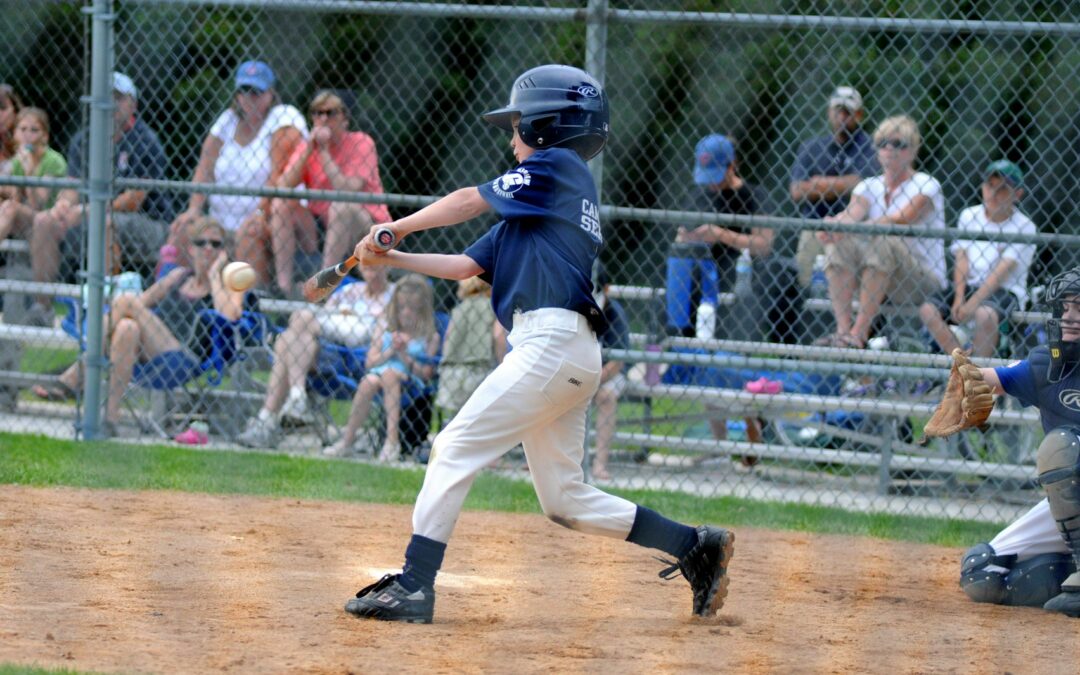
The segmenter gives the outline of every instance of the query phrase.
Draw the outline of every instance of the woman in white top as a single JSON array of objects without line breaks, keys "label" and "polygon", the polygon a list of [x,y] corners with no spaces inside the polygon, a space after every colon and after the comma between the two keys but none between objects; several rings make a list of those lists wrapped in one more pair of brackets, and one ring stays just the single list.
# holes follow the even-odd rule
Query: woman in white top
[{"label": "woman in white top", "polygon": [[[942,239],[886,235],[878,236],[819,232],[818,237],[825,244],[826,266],[830,298],[837,326],[836,334],[820,339],[816,344],[860,348],[865,346],[874,320],[885,297],[895,304],[919,304],[931,293],[945,286],[945,251]],[[847,209],[825,221],[909,226],[913,230],[941,230],[945,229],[943,193],[940,183],[928,174],[914,170],[914,162],[922,140],[917,125],[909,116],[895,116],[884,120],[873,134],[883,174],[857,183]],[[852,321],[852,300],[856,286],[859,290],[859,312]]]},{"label": "woman in white top", "polygon": [[[241,187],[274,186],[296,147],[307,138],[308,128],[303,114],[292,105],[282,104],[274,88],[275,78],[270,66],[260,61],[249,61],[240,65],[235,78],[236,88],[232,105],[218,117],[204,141],[193,181]],[[261,284],[266,285],[270,278],[269,197],[211,195],[192,193],[188,207],[171,226],[170,242],[181,251],[187,250],[182,238],[188,223],[199,217],[209,201],[209,214],[237,238],[237,259],[248,262],[255,267]],[[298,233],[299,237],[315,235],[311,233]]]}]

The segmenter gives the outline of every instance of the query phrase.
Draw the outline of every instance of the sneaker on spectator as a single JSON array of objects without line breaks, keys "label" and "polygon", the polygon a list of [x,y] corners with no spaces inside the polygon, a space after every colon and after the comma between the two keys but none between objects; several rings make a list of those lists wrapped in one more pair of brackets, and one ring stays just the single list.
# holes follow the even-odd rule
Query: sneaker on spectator
[{"label": "sneaker on spectator", "polygon": [[243,432],[236,437],[237,443],[246,447],[257,448],[271,448],[276,447],[278,434],[276,426],[269,422],[261,420],[257,417],[252,417],[248,422]]},{"label": "sneaker on spectator", "polygon": [[283,421],[286,420],[302,424],[307,424],[313,421],[313,416],[308,406],[308,399],[306,393],[298,391],[291,391],[281,409],[281,417]]}]

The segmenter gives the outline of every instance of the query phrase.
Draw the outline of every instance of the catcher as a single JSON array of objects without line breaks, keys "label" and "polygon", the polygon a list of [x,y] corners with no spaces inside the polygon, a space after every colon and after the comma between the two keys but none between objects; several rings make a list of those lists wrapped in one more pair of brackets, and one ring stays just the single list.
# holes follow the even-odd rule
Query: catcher
[{"label": "catcher", "polygon": [[994,394],[1008,393],[1026,405],[1038,406],[1045,436],[1037,451],[1036,461],[1039,482],[1046,489],[1047,497],[988,543],[980,543],[968,550],[962,558],[960,586],[973,601],[1007,605],[1038,606],[1073,617],[1080,617],[1080,489],[1080,349],[1080,266],[1054,277],[1046,288],[1045,302],[1051,307],[1052,317],[1046,322],[1048,345],[1034,348],[1025,360],[1000,368],[975,368],[959,350],[953,351],[954,363],[943,401],[926,427],[926,436],[945,436],[983,423],[990,412]]}]

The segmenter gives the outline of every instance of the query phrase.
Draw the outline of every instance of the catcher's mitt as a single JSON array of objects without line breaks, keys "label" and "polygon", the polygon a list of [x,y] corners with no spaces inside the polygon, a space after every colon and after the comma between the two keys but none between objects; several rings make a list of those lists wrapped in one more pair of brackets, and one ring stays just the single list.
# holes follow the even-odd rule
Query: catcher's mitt
[{"label": "catcher's mitt", "polygon": [[982,374],[961,349],[954,349],[952,353],[953,363],[943,398],[933,415],[926,425],[920,443],[925,443],[929,437],[945,437],[962,430],[983,425],[988,417],[994,405],[994,398],[989,385],[985,382]]}]

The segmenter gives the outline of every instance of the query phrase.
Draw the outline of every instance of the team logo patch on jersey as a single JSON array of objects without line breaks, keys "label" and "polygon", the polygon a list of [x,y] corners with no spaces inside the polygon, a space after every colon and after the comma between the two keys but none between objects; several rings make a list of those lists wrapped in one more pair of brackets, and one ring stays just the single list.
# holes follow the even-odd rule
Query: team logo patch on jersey
[{"label": "team logo patch on jersey", "polygon": [[1059,402],[1065,407],[1071,410],[1080,412],[1080,390],[1072,389],[1066,389],[1059,392]]},{"label": "team logo patch on jersey", "polygon": [[531,184],[531,176],[529,170],[519,167],[492,181],[492,190],[499,196],[503,198],[510,199],[514,199],[514,193]]}]

